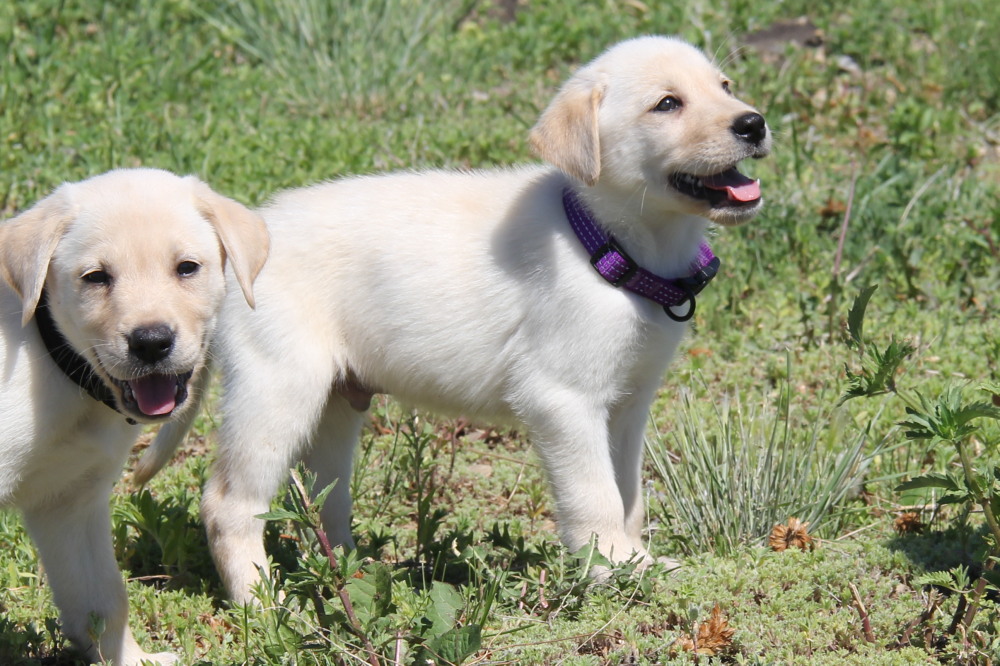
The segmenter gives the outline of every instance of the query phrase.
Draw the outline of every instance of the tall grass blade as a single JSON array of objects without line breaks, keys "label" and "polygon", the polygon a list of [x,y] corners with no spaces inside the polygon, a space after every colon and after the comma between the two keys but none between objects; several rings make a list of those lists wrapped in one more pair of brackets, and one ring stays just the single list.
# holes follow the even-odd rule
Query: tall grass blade
[{"label": "tall grass blade", "polygon": [[811,524],[811,530],[821,526],[857,485],[875,452],[865,452],[870,439],[869,427],[853,434],[846,411],[839,409],[818,416],[793,413],[786,395],[782,407],[747,407],[740,397],[722,399],[706,419],[700,412],[690,391],[682,392],[678,426],[668,438],[658,434],[646,443],[656,475],[664,487],[664,493],[656,498],[664,525],[678,532],[688,551],[713,551],[722,555],[734,552],[742,544],[762,542],[773,526],[793,516]]}]

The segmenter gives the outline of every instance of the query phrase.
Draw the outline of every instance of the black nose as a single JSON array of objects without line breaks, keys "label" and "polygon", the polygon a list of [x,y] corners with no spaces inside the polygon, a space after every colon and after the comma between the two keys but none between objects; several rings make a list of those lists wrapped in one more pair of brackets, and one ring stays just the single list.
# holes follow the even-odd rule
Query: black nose
[{"label": "black nose", "polygon": [[154,363],[167,357],[172,350],[174,343],[174,334],[166,324],[158,324],[152,326],[136,328],[127,337],[129,351],[130,355],[146,363]]},{"label": "black nose", "polygon": [[752,112],[737,117],[731,126],[732,132],[742,140],[755,145],[759,144],[766,138],[767,132],[766,122],[763,116],[758,113]]}]

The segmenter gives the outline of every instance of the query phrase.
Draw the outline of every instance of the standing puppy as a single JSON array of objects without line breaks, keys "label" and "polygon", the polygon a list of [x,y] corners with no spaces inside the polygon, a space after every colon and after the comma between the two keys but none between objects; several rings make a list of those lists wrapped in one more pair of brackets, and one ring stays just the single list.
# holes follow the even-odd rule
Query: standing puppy
[{"label": "standing puppy", "polygon": [[[767,155],[771,141],[763,116],[731,94],[729,81],[695,48],[674,38],[646,37],[620,43],[577,72],[562,88],[531,133],[535,150],[552,165],[497,171],[408,173],[347,179],[281,193],[261,212],[272,234],[272,255],[257,284],[259,307],[251,313],[230,296],[224,308],[218,352],[225,384],[218,456],[202,505],[216,564],[233,599],[246,602],[265,559],[260,518],[293,462],[303,458],[318,475],[318,487],[337,482],[323,509],[323,523],[332,541],[351,545],[349,484],[353,453],[372,393],[385,392],[422,409],[526,426],[551,482],[562,541],[574,551],[596,536],[598,549],[613,561],[649,557],[642,541],[641,455],[648,408],[696,304],[697,293],[713,275],[718,263],[703,239],[711,222],[730,226],[752,218],[762,206],[759,185],[736,170],[740,160]],[[138,477],[154,472],[176,444],[176,430],[155,444]]]},{"label": "standing puppy", "polygon": [[[77,183],[65,184],[22,215],[0,224],[0,372],[0,504],[19,507],[43,562],[66,635],[92,660],[107,660],[118,666],[130,666],[144,660],[173,664],[171,654],[147,654],[137,645],[128,627],[126,591],[112,549],[109,502],[112,486],[143,423],[159,423],[186,412],[205,363],[205,355],[225,290],[224,265],[229,263],[247,301],[252,304],[251,286],[267,255],[268,235],[260,218],[236,202],[219,195],[194,177],[180,178],[163,170],[117,170]],[[103,621],[103,634],[93,637],[94,619]]]}]

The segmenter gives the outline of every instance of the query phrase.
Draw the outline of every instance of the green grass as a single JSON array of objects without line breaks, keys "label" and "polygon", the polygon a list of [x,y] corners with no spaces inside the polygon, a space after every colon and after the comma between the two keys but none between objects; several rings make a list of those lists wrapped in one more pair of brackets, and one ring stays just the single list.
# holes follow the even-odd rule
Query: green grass
[{"label": "green grass", "polygon": [[[752,165],[769,201],[760,218],[742,228],[720,231],[714,243],[723,271],[701,298],[692,333],[668,374],[651,416],[648,501],[653,554],[683,558],[685,567],[670,576],[657,568],[591,588],[584,564],[559,546],[541,471],[522,434],[409,413],[387,399],[378,403],[362,445],[355,479],[357,554],[341,554],[334,572],[310,528],[285,520],[272,521],[267,534],[277,580],[266,610],[228,609],[210,559],[197,506],[216,428],[212,401],[180,457],[141,494],[121,483],[113,499],[116,549],[129,581],[133,631],[144,646],[177,651],[191,664],[361,664],[364,642],[343,616],[338,587],[357,605],[362,633],[385,659],[411,663],[482,637],[468,663],[691,663],[693,658],[671,647],[675,637],[695,631],[717,602],[735,631],[726,663],[879,664],[998,660],[998,597],[989,595],[965,636],[947,630],[962,595],[943,594],[931,620],[916,624],[938,593],[919,576],[965,566],[978,575],[987,545],[979,513],[937,503],[932,490],[893,490],[901,480],[926,472],[955,472],[958,460],[949,446],[907,440],[894,424],[905,418],[904,402],[891,395],[836,405],[861,361],[843,344],[849,306],[863,285],[878,284],[866,317],[866,335],[882,349],[893,335],[916,346],[895,378],[902,390],[937,396],[950,385],[1000,380],[1000,336],[991,316],[1000,306],[1000,64],[995,56],[1000,10],[991,0],[926,4],[876,0],[855,7],[796,2],[523,2],[511,20],[495,2],[376,2],[149,0],[113,3],[28,0],[0,5],[0,210],[5,217],[26,208],[60,183],[121,166],[149,165],[199,175],[228,196],[257,205],[278,189],[354,173],[425,167],[471,168],[531,161],[526,133],[565,75],[618,39],[649,33],[681,34],[723,61],[738,93],[764,110],[777,138],[773,157]],[[0,664],[73,664],[33,550],[15,512],[0,513]],[[794,515],[816,523],[821,541],[815,551],[772,553],[763,547],[770,521]],[[744,34],[805,15],[822,33],[819,47],[781,43],[767,51],[744,47]],[[983,471],[998,463],[996,428],[987,427],[970,444]],[[928,527],[922,534],[896,535],[891,526],[899,509],[918,505]],[[836,466],[858,446],[861,465],[841,480]],[[874,640],[867,638],[850,584],[863,602]],[[278,501],[276,510],[297,512],[293,496]]]}]

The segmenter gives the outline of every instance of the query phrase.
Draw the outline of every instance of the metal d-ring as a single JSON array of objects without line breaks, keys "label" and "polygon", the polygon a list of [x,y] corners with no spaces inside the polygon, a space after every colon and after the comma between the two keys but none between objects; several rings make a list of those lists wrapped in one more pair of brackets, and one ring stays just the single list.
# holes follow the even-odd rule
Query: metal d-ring
[{"label": "metal d-ring", "polygon": [[[696,308],[696,301],[694,292],[689,288],[685,286],[680,286],[686,293],[686,297],[678,303],[673,306],[664,305],[663,308],[668,317],[677,322],[685,322],[691,319],[694,315]],[[684,304],[686,302],[690,303],[687,312],[679,315],[674,313],[670,307],[676,307]]]}]

